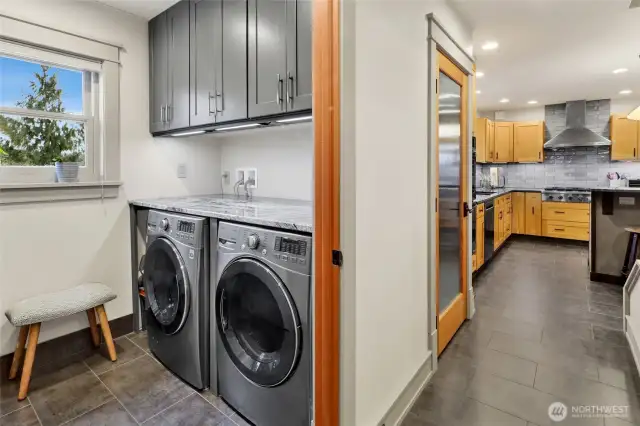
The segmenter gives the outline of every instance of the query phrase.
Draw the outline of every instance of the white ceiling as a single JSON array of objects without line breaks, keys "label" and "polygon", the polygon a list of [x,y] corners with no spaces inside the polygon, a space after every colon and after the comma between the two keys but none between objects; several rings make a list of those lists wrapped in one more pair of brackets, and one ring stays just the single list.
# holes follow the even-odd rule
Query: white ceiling
[{"label": "white ceiling", "polygon": [[[528,107],[528,100],[537,100],[540,105],[583,99],[621,98],[620,91],[628,88],[634,92],[626,97],[640,98],[640,8],[629,9],[630,0],[452,0],[455,7],[473,28],[474,52],[477,58],[477,69],[485,73],[485,77],[477,79],[477,88],[483,92],[476,98],[480,110],[501,110]],[[500,47],[494,51],[483,51],[480,45],[489,40],[497,41]],[[628,73],[612,74],[616,68],[628,68]],[[498,103],[501,98],[511,99],[508,104]]]},{"label": "white ceiling", "polygon": [[151,19],[171,6],[180,0],[95,0],[99,2],[146,19]]}]

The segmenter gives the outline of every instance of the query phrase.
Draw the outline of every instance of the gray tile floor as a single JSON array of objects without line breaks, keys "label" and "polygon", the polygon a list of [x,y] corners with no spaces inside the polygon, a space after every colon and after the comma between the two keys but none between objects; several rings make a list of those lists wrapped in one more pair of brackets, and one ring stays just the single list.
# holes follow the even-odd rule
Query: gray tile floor
[{"label": "gray tile floor", "polygon": [[[627,426],[640,424],[640,379],[622,329],[622,290],[620,286],[589,282],[587,246],[538,240],[513,239],[474,281],[476,293],[476,317],[464,324],[440,358],[438,371],[418,398],[402,426],[511,426],[576,425]],[[569,407],[580,405],[628,405],[628,415],[615,418],[568,418],[559,423],[552,422],[548,415],[548,406],[554,402],[562,402]]]},{"label": "gray tile floor", "polygon": [[55,365],[45,363],[36,356],[36,364],[32,378],[28,399],[22,402],[16,401],[18,382],[6,380],[6,376],[0,377],[0,426],[48,426],[58,425],[81,426],[177,425],[230,426],[246,426],[246,422],[221,400],[208,391],[199,393],[179,380],[149,354],[145,333],[127,335],[115,340],[119,360],[114,363],[108,360],[105,348],[90,354],[76,354]]}]

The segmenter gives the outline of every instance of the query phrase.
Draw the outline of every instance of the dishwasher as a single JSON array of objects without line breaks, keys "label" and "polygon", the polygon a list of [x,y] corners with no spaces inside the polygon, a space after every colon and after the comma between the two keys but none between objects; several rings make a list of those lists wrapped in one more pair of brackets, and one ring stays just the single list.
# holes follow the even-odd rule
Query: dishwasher
[{"label": "dishwasher", "polygon": [[484,260],[485,264],[492,258],[494,250],[494,201],[493,200],[485,202],[485,218],[484,241]]}]

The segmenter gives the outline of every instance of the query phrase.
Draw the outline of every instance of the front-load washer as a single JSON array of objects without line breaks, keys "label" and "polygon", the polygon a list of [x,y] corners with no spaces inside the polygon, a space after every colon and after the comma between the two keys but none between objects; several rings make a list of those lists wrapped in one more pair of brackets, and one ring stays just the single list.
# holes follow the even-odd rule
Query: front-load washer
[{"label": "front-load washer", "polygon": [[147,329],[150,351],[173,373],[197,389],[207,388],[209,384],[209,335],[210,331],[209,268],[209,224],[208,219],[160,211],[152,210],[148,213],[147,232],[147,247],[144,262],[144,288],[147,301]]},{"label": "front-load washer", "polygon": [[311,236],[224,222],[220,222],[218,230],[218,274],[215,302],[217,341],[218,390],[221,397],[244,417],[258,426],[309,426],[311,417],[311,356],[312,340],[310,324],[311,270]]}]

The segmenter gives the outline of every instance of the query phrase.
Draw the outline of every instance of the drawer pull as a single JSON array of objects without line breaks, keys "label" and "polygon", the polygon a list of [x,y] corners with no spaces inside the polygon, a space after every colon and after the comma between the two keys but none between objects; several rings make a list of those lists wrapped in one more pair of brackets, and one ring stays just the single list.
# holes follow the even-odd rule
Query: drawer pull
[{"label": "drawer pull", "polygon": [[560,214],[564,214],[567,212],[561,211],[555,211],[555,213]]},{"label": "drawer pull", "polygon": [[554,228],[554,231],[559,231],[563,232],[564,230],[565,229]]}]

